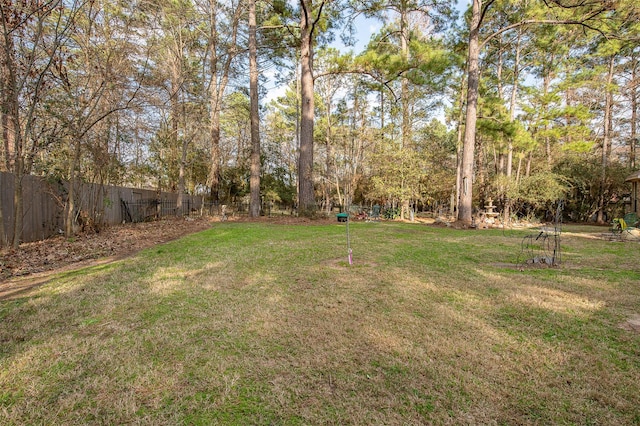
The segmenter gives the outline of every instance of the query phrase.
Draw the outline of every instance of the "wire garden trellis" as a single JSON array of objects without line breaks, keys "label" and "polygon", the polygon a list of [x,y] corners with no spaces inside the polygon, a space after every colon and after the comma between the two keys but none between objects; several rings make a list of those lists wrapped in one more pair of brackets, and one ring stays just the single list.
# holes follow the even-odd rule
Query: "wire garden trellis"
[{"label": "wire garden trellis", "polygon": [[561,242],[562,226],[562,213],[564,205],[563,200],[559,200],[556,206],[554,220],[552,225],[539,228],[538,232],[527,235],[522,239],[521,246],[521,251],[518,257],[517,265],[521,269],[529,265],[541,265],[556,266],[560,265],[562,258]]}]

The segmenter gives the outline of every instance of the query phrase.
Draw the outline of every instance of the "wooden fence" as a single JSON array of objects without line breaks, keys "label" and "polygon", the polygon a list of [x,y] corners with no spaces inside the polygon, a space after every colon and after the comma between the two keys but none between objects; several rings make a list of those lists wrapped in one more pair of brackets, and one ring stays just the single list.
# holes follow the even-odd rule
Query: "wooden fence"
[{"label": "wooden fence", "polygon": [[[126,222],[147,220],[176,214],[177,194],[150,190],[83,183],[77,192],[77,226],[92,222],[99,225],[111,225]],[[38,177],[29,175],[23,177],[23,198],[24,202],[22,242],[36,241],[48,238],[61,232],[63,228],[63,220],[64,204],[67,198],[69,183],[62,181],[48,181]],[[13,174],[0,172],[0,206],[3,214],[5,235],[9,241],[13,236],[13,220],[15,179]],[[203,197],[186,195],[183,198],[183,214],[200,211]],[[148,209],[140,213],[138,206],[156,206],[152,212]],[[133,208],[137,208],[136,213],[132,213]]]}]

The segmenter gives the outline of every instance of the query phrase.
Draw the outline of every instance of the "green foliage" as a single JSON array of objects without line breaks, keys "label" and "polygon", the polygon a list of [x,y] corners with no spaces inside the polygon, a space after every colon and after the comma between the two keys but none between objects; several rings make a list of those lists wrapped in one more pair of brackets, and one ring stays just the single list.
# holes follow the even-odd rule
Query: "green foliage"
[{"label": "green foliage", "polygon": [[421,192],[420,199],[426,203],[433,201],[444,203],[448,202],[451,194],[455,188],[455,179],[457,155],[456,148],[455,131],[449,131],[444,124],[435,119],[417,132],[416,141],[418,154],[424,158],[424,168],[420,188]]},{"label": "green foliage", "polygon": [[515,123],[507,121],[501,121],[498,119],[482,118],[478,120],[478,132],[483,135],[487,135],[494,140],[498,141],[503,139],[512,138],[514,135],[516,130]]},{"label": "green foliage", "polygon": [[[598,155],[590,154],[572,154],[564,157],[554,170],[558,174],[569,183],[571,189],[568,194],[565,210],[573,220],[587,221],[597,211],[598,201],[603,192],[605,200],[620,201],[624,195],[629,193],[631,187],[624,181],[630,172],[626,166],[616,161],[609,164],[604,189],[602,185],[602,168],[601,161]],[[622,204],[607,204],[605,213],[611,215],[618,209],[617,215],[622,212]]]},{"label": "green foliage", "polygon": [[569,188],[566,180],[561,176],[551,172],[540,172],[527,177],[523,178],[517,193],[517,198],[535,208],[540,208],[546,204],[564,198]]},{"label": "green foliage", "polygon": [[402,148],[390,142],[373,156],[376,174],[371,178],[372,186],[371,190],[366,197],[371,200],[392,201],[400,202],[413,199],[420,199],[422,192],[422,179],[425,169],[425,158],[418,152],[408,148]]},{"label": "green foliage", "polygon": [[390,207],[383,209],[383,210],[382,214],[385,219],[392,220],[396,219],[400,217],[400,208],[398,207]]},{"label": "green foliage", "polygon": [[266,200],[277,202],[281,202],[288,206],[293,206],[296,194],[296,186],[286,182],[286,176],[283,169],[276,169],[274,173],[265,173],[261,178],[261,191],[264,195]]},{"label": "green foliage", "polygon": [[501,198],[507,198],[510,202],[512,212],[517,215],[523,216],[540,215],[544,215],[550,206],[559,200],[565,200],[570,190],[570,184],[568,180],[561,175],[547,171],[541,171],[530,176],[523,177],[519,183],[512,177],[508,177],[504,175],[497,175],[493,181],[491,193],[496,195]]},{"label": "green foliage", "polygon": [[220,186],[221,193],[223,194],[222,198],[227,201],[236,201],[248,194],[250,189],[249,186],[249,170],[244,167],[225,167],[222,171]]},{"label": "green foliage", "polygon": [[[190,0],[115,2],[97,1],[63,4],[58,10],[47,4],[35,14],[27,1],[8,9],[6,59],[15,59],[23,155],[28,164],[25,171],[60,179],[69,179],[73,168],[83,180],[177,189],[182,147],[186,147],[186,188],[193,193],[208,185],[211,156],[211,81],[220,82],[220,67],[230,58],[229,89],[222,96],[220,155],[222,192],[229,198],[244,196],[247,189],[249,124],[244,45],[246,27],[242,17],[236,29],[234,19],[245,12],[231,3],[201,3]],[[630,161],[627,148],[632,132],[631,105],[638,92],[632,82],[637,68],[637,38],[640,7],[634,0],[607,2],[517,2],[500,0],[488,3],[480,39],[492,37],[483,48],[478,134],[484,157],[476,159],[478,175],[523,204],[541,206],[569,182],[569,205],[581,219],[588,216],[602,192],[613,200],[628,189],[621,180]],[[468,35],[468,26],[447,32],[453,2],[436,0],[386,1],[368,0],[356,2],[310,2],[312,17],[318,17],[315,42],[316,110],[316,190],[335,203],[348,192],[358,199],[448,201],[456,181],[456,131],[436,122],[441,104],[452,105],[446,119],[457,124],[464,99],[463,68]],[[294,205],[300,107],[295,72],[298,62],[300,3],[280,0],[258,3],[260,52],[263,75],[290,83],[283,95],[264,106],[261,114],[263,193]],[[383,24],[360,55],[326,46],[353,13],[378,18]],[[617,94],[612,117],[614,149],[603,187],[598,157],[604,118],[604,95],[607,91]],[[522,178],[522,186],[496,177],[510,148],[522,176],[528,160],[530,178]],[[491,35],[521,20],[577,20],[591,14],[588,26],[533,24]],[[12,168],[9,140],[0,149],[4,169]],[[615,58],[613,84],[606,85],[606,59]],[[11,81],[2,81],[4,100],[11,94]],[[81,149],[79,166],[72,165],[75,144]],[[519,85],[513,110],[510,104],[515,77]],[[519,75],[515,75],[516,45],[521,49]],[[209,50],[216,40],[217,52]]]},{"label": "green foliage", "polygon": [[408,79],[413,85],[425,86],[432,90],[437,90],[445,85],[452,59],[450,52],[446,50],[442,41],[434,38],[426,38],[416,34],[409,43],[407,55],[403,54],[399,48],[398,31],[397,24],[383,28],[372,40],[368,45],[366,50],[355,58],[355,65],[368,74],[376,77],[380,81],[387,82],[397,80],[402,77]]}]

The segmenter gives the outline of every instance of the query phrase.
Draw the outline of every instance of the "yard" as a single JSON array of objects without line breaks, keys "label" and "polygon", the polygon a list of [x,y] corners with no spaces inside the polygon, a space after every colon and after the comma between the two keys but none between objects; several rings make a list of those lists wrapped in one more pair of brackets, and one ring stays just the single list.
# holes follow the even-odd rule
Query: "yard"
[{"label": "yard", "polygon": [[221,222],[202,232],[146,250],[115,262],[59,272],[30,291],[0,300],[0,423],[5,424],[296,424],[409,424],[640,424],[640,242],[610,242],[596,237],[599,228],[566,225],[562,238],[562,264],[558,267],[514,267],[521,259],[521,241],[531,231],[465,230],[394,222],[349,224],[354,264],[347,263],[346,225],[335,223],[290,224]]}]

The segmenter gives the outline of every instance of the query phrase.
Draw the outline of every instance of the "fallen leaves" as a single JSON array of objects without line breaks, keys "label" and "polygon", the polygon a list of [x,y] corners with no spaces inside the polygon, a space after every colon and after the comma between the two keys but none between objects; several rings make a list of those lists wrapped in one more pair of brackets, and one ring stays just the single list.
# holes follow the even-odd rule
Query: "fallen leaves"
[{"label": "fallen leaves", "polygon": [[0,250],[0,282],[9,278],[58,269],[80,262],[112,256],[119,257],[125,256],[151,246],[173,240],[189,234],[209,228],[211,223],[207,218],[195,218],[180,219],[176,218],[144,223],[131,223],[109,227],[98,233],[84,234],[71,238],[57,237],[37,242],[22,244],[18,250]]}]

